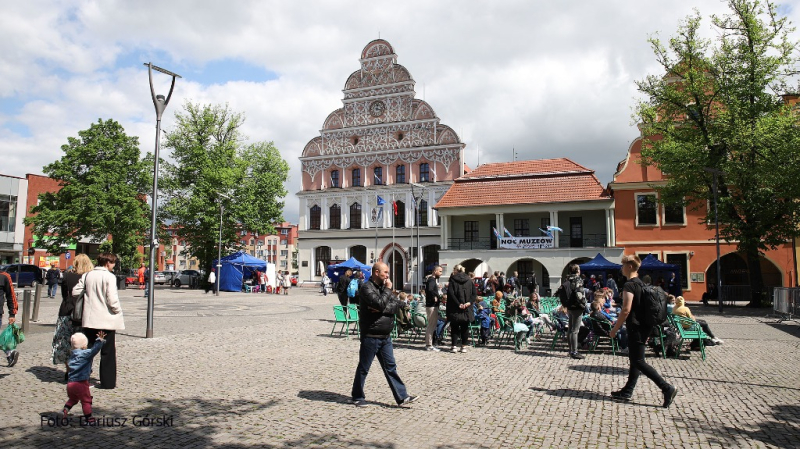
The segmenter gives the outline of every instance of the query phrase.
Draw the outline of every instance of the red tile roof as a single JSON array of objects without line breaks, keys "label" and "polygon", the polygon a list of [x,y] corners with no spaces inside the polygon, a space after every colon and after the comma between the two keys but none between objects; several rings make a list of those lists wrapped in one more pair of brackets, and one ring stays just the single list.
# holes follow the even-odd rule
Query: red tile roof
[{"label": "red tile roof", "polygon": [[501,163],[485,164],[457,179],[437,204],[435,208],[465,207],[483,205],[529,204],[603,200],[609,200],[610,197],[592,171],[566,158],[520,161]]}]

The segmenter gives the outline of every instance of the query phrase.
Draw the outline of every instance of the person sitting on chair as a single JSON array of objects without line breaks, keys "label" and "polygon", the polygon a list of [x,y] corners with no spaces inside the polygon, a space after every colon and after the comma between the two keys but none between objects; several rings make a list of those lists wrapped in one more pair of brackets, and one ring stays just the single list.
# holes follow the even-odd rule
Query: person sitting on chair
[{"label": "person sitting on chair", "polygon": [[[708,344],[709,340],[706,340],[705,344],[709,346],[724,344],[723,340],[716,338],[705,320],[696,319],[685,304],[685,299],[681,296],[675,297],[675,306],[672,312],[674,315],[692,319],[698,323],[705,334],[709,337],[711,344]],[[693,347],[694,346],[699,344],[692,342]],[[685,323],[683,327],[686,327]]]}]

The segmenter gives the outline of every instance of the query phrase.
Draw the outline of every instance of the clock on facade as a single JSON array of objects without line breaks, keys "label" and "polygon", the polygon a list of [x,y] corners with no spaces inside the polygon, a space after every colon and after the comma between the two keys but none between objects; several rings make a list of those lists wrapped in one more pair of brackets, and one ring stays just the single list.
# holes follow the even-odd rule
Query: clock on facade
[{"label": "clock on facade", "polygon": [[381,101],[375,101],[370,104],[369,109],[370,114],[374,117],[378,117],[382,115],[385,111],[386,107],[385,104]]}]

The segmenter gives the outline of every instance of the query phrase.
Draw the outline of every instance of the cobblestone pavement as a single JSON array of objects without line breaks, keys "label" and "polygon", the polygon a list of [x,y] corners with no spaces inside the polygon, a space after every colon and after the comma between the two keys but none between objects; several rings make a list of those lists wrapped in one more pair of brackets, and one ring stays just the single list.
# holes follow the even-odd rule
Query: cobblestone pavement
[{"label": "cobblestone pavement", "polygon": [[44,298],[39,321],[29,332],[16,367],[0,366],[0,388],[2,392],[0,447],[224,447],[485,448],[560,447],[592,448],[617,447],[799,447],[800,435],[800,325],[791,322],[778,325],[763,316],[768,312],[732,308],[723,316],[694,304],[695,314],[706,319],[725,344],[708,349],[705,363],[696,351],[684,360],[649,357],[649,361],[679,390],[673,408],[661,409],[662,395],[644,376],[630,404],[609,401],[608,394],[625,383],[628,359],[602,351],[577,361],[567,358],[563,344],[553,352],[544,340],[517,354],[509,348],[477,348],[465,354],[423,352],[420,343],[395,342],[399,371],[410,392],[422,397],[408,408],[397,408],[376,361],[365,386],[370,407],[358,408],[348,404],[359,341],[331,336],[333,296],[323,297],[311,289],[293,289],[290,296],[224,293],[219,298],[194,290],[157,289],[153,339],[145,339],[146,301],[139,290],[121,291],[127,329],[118,335],[118,387],[114,390],[93,389],[95,414],[106,427],[83,427],[78,424],[79,407],[75,406],[70,424],[62,426],[48,420],[66,401],[62,367],[51,364],[50,346],[58,303]]}]

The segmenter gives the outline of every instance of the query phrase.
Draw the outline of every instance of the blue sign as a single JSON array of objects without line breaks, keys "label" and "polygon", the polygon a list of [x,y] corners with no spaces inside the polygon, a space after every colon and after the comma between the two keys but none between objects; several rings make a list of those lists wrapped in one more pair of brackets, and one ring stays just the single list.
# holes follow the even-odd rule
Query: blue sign
[{"label": "blue sign", "polygon": [[71,254],[72,253],[68,252],[66,253],[65,254],[65,259],[67,260],[71,259]]}]

